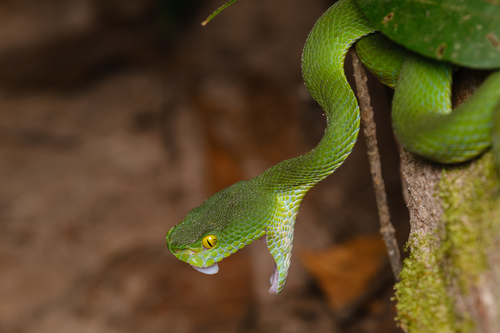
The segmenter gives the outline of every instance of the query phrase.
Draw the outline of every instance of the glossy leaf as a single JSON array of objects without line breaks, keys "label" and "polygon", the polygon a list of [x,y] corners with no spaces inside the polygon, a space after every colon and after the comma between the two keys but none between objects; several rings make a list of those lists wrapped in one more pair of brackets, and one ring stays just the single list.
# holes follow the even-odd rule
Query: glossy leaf
[{"label": "glossy leaf", "polygon": [[418,53],[434,58],[449,61],[464,66],[474,68],[500,68],[500,0],[357,0],[362,10],[368,18],[381,31],[391,39]]}]

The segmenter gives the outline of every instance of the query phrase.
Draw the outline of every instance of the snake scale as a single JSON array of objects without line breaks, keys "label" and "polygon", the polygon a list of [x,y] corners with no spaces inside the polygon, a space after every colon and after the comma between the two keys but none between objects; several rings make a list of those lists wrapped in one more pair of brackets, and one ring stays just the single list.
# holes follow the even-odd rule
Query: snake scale
[{"label": "snake scale", "polygon": [[272,167],[253,179],[239,182],[214,194],[198,207],[193,209],[182,222],[167,232],[166,239],[168,248],[176,257],[204,273],[213,274],[218,271],[218,262],[258,239],[264,240],[275,261],[269,292],[277,295],[285,286],[292,251],[295,221],[303,198],[310,189],[337,169],[349,155],[357,138],[360,124],[359,106],[345,76],[343,67],[347,51],[357,42],[357,52],[367,68],[384,83],[396,88],[393,100],[392,114],[394,131],[398,139],[406,149],[428,159],[442,163],[454,163],[468,160],[484,152],[492,143],[493,114],[500,102],[500,71],[491,74],[472,97],[452,112],[451,105],[451,87],[452,65],[422,57],[393,44],[383,37],[365,17],[354,0],[340,0],[327,10],[318,20],[312,29],[305,44],[302,59],[302,71],[306,87],[325,112],[327,123],[324,135],[316,147],[303,155],[284,161]]}]

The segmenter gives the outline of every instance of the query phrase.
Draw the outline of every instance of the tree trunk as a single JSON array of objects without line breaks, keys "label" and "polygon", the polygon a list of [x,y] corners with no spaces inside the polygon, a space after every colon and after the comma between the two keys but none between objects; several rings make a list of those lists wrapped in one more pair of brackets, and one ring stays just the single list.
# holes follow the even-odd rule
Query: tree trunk
[{"label": "tree trunk", "polygon": [[[411,231],[407,247],[410,252],[409,257],[405,260],[400,282],[396,286],[396,296],[399,322],[406,332],[500,332],[500,183],[496,174],[492,153],[488,152],[474,161],[456,166],[444,166],[430,163],[403,151],[402,156],[402,172],[407,188],[407,201],[410,214]],[[454,96],[454,104],[459,104],[473,91],[485,73],[468,72],[462,73],[461,86]]]}]

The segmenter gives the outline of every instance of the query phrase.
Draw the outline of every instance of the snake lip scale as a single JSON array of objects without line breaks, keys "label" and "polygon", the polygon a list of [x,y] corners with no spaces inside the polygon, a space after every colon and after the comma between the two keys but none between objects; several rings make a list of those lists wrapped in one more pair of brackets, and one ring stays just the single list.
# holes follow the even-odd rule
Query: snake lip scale
[{"label": "snake lip scale", "polygon": [[[360,10],[355,0],[340,0],[330,7],[318,20],[309,34],[302,55],[302,71],[305,84],[310,94],[324,111],[327,125],[323,137],[316,147],[303,155],[283,161],[254,178],[236,183],[214,194],[199,206],[191,210],[183,221],[169,230],[166,236],[167,248],[178,258],[203,273],[214,274],[218,271],[218,262],[258,239],[263,240],[275,261],[269,293],[278,294],[283,290],[288,273],[293,245],[295,221],[303,198],[309,190],[336,170],[349,155],[357,139],[360,123],[359,108],[354,94],[345,76],[343,67],[346,54],[353,44],[362,62],[381,82],[395,89],[392,105],[392,119],[395,135],[404,148],[427,159],[441,163],[456,163],[469,160],[479,155],[492,145],[492,137],[500,139],[500,116],[496,116],[500,107],[500,71],[493,72],[469,99],[451,112],[451,97],[452,65],[420,56],[393,43],[377,31]],[[494,139],[493,146],[494,155],[500,156],[500,148]]]}]

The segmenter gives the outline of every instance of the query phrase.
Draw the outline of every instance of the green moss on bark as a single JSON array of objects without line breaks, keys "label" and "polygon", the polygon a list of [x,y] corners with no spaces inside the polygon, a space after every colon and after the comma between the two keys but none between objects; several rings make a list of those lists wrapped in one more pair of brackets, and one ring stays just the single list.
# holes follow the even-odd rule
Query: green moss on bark
[{"label": "green moss on bark", "polygon": [[471,285],[475,284],[480,274],[489,268],[487,255],[492,247],[500,229],[500,190],[492,153],[487,153],[482,158],[466,169],[458,169],[445,170],[439,186],[439,193],[444,209],[443,221],[445,230],[444,242],[448,249],[446,254],[459,282],[459,286],[463,292],[467,291]]},{"label": "green moss on bark", "polygon": [[444,252],[436,248],[436,237],[427,236],[417,240],[414,236],[412,247],[414,249],[404,263],[404,267],[400,276],[401,280],[396,286],[396,293],[398,316],[397,320],[406,332],[432,333],[439,332],[457,332],[457,325],[460,321],[455,314],[453,302],[446,292],[446,277],[442,265]]},{"label": "green moss on bark", "polygon": [[492,249],[500,229],[500,190],[492,154],[487,152],[482,158],[468,165],[444,169],[440,182],[435,190],[441,201],[444,213],[441,219],[441,226],[434,236],[419,237],[419,233],[415,233],[410,241],[413,251],[405,261],[400,283],[396,284],[396,298],[398,302],[398,319],[402,327],[408,332],[470,332],[475,328],[469,313],[455,309],[458,296],[466,296],[473,286],[477,284],[481,274],[489,269],[488,254]]}]

